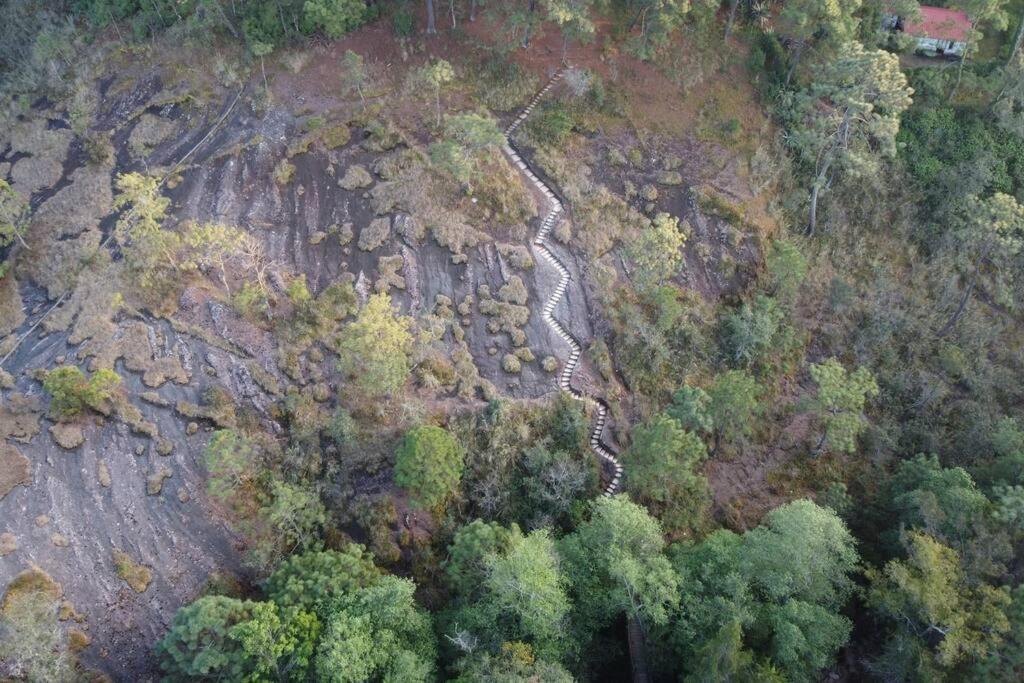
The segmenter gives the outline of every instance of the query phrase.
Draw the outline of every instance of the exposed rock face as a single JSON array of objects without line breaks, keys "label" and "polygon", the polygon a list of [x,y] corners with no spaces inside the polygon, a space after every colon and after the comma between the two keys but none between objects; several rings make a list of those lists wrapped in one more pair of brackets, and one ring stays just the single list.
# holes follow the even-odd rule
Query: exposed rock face
[{"label": "exposed rock face", "polygon": [[[111,174],[134,169],[129,129],[113,131],[116,161],[85,173],[85,159],[70,160],[47,196],[59,200],[41,214],[39,229],[53,258],[29,274],[54,286],[47,292],[25,283],[16,294],[29,314],[13,324],[15,335],[33,330],[4,366],[8,380],[0,406],[3,437],[21,442],[0,444],[0,587],[33,564],[52,574],[85,617],[94,642],[81,654],[85,664],[103,669],[116,680],[146,680],[154,675],[151,648],[182,603],[192,600],[213,570],[244,574],[237,539],[207,500],[203,452],[209,429],[229,424],[231,417],[199,408],[207,388],[222,387],[234,402],[251,410],[270,432],[281,432],[269,409],[283,387],[294,381],[277,370],[274,339],[196,289],[182,292],[175,321],[205,331],[195,336],[148,317],[107,317],[91,328],[80,322],[91,303],[110,301],[84,295],[63,308],[64,323],[37,327],[46,296],[63,293],[62,261],[99,244],[105,228],[95,206],[109,203]],[[356,142],[313,148],[290,159],[295,175],[284,185],[273,180],[295,122],[284,112],[272,111],[257,122],[239,108],[195,154],[170,194],[177,219],[224,222],[261,236],[269,259],[284,272],[303,273],[315,294],[341,278],[353,278],[361,301],[381,282],[404,312],[421,318],[433,313],[440,296],[457,305],[442,334],[459,377],[471,380],[466,397],[504,395],[531,399],[551,392],[554,379],[536,358],[566,356],[566,344],[541,320],[541,305],[559,283],[559,273],[545,267],[526,274],[534,259],[528,241],[498,249],[483,232],[461,225],[449,232],[435,230],[397,206],[376,214],[358,168],[371,168],[385,180],[395,174]],[[40,387],[27,373],[56,366],[58,357],[77,363],[85,358],[118,368],[131,403],[123,414],[73,429],[54,425],[53,435],[40,433]],[[178,160],[205,136],[220,110],[175,126],[157,120],[135,135],[135,152],[148,152],[148,166],[157,168]],[[517,345],[505,331],[490,329],[476,294],[482,287],[523,304]],[[153,79],[106,105],[98,125],[114,128],[145,108],[161,86]],[[583,339],[591,335],[578,272],[571,257],[566,256],[572,280],[555,313]],[[117,575],[115,547],[153,571],[144,596],[129,589]],[[384,236],[367,252],[354,243],[374,221]],[[339,185],[332,169],[350,169],[353,191]],[[74,220],[57,220],[58,207],[75,208]],[[501,368],[506,355],[520,365],[514,376]],[[284,282],[273,270],[268,279]]]}]

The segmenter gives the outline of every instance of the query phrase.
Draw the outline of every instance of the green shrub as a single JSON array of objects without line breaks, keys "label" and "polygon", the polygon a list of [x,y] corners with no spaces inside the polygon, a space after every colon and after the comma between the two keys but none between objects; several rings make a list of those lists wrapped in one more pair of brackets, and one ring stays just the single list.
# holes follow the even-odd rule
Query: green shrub
[{"label": "green shrub", "polygon": [[449,432],[439,427],[427,425],[414,428],[407,433],[396,454],[395,481],[408,492],[411,505],[427,510],[438,510],[454,493],[458,487],[462,477],[464,450]]},{"label": "green shrub", "polygon": [[60,366],[48,372],[43,381],[43,389],[51,395],[50,412],[58,418],[71,418],[77,416],[87,407],[102,412],[107,412],[107,403],[122,381],[117,373],[109,369],[100,369],[87,378],[77,366]]}]

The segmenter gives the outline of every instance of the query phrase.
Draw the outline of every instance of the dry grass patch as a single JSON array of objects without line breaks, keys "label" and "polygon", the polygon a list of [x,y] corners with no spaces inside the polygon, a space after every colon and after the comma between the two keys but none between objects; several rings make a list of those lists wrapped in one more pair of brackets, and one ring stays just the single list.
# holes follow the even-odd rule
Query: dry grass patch
[{"label": "dry grass patch", "polygon": [[47,120],[43,115],[25,120],[16,121],[5,135],[0,133],[0,149],[5,146],[4,142],[10,142],[13,152],[23,152],[30,155],[16,162],[10,171],[13,185],[17,191],[27,196],[35,192],[52,186],[59,181],[63,173],[63,164],[68,152],[73,136],[70,130],[64,129],[49,130]]},{"label": "dry grass patch", "polygon": [[11,532],[5,532],[0,535],[0,557],[3,557],[16,551],[18,547],[17,538]]},{"label": "dry grass patch", "polygon": [[0,443],[0,499],[4,498],[11,490],[20,485],[29,486],[32,482],[31,462],[12,445],[7,443]]},{"label": "dry grass patch", "polygon": [[13,603],[31,596],[38,596],[53,602],[57,601],[64,595],[63,587],[48,574],[41,569],[34,566],[19,573],[8,585],[4,594],[3,599],[0,603],[0,612],[6,611]]},{"label": "dry grass patch", "polygon": [[60,447],[68,450],[72,450],[82,445],[85,439],[81,426],[75,423],[61,422],[51,426],[49,430],[54,440]]},{"label": "dry grass patch", "polygon": [[0,278],[0,338],[9,335],[25,321],[25,316],[22,299],[19,291],[17,282],[13,274],[9,273]]},{"label": "dry grass patch", "polygon": [[175,122],[146,112],[139,118],[128,139],[128,145],[131,152],[136,159],[146,158],[157,146],[170,138],[178,128]]},{"label": "dry grass patch", "polygon": [[39,419],[43,413],[38,396],[30,396],[18,393],[11,393],[0,406],[0,438],[11,438],[27,444],[40,430]]}]

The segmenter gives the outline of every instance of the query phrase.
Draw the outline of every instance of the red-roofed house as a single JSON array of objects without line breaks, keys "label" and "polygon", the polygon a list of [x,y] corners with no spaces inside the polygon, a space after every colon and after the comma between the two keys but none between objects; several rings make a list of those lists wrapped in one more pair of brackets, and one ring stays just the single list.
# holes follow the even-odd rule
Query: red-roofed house
[{"label": "red-roofed house", "polygon": [[926,6],[920,6],[920,17],[916,20],[906,20],[897,17],[894,22],[890,19],[889,26],[917,38],[916,51],[935,56],[940,55],[962,57],[966,50],[972,28],[969,16],[960,10]]}]

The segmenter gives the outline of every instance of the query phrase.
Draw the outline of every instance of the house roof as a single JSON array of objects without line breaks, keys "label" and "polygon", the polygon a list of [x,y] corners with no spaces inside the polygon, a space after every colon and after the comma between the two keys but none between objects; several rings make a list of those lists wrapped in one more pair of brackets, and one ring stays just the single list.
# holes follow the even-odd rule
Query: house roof
[{"label": "house roof", "polygon": [[927,6],[920,6],[920,19],[916,21],[907,21],[904,27],[905,32],[914,36],[966,42],[971,32],[971,22],[965,11]]}]

